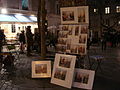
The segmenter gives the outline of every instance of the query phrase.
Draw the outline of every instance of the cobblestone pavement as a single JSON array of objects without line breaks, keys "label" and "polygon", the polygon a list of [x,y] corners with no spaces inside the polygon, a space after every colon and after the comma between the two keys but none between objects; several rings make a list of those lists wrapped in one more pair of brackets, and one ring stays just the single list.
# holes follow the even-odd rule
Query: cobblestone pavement
[{"label": "cobblestone pavement", "polygon": [[[20,60],[18,60],[15,62],[15,66],[16,68],[12,74],[5,73],[3,69],[1,72],[0,77],[0,90],[69,90],[69,89],[56,85],[50,83],[50,78],[48,79],[32,79],[31,76],[31,62],[34,61],[40,60],[38,55],[36,54],[30,57],[28,57],[24,54],[21,54],[20,56]],[[110,47],[105,51],[101,51],[101,48],[99,47],[91,47],[90,51],[94,52],[89,54],[91,55],[98,54],[104,56],[105,58],[102,62],[101,66],[103,71],[101,72],[98,68],[98,71],[96,73],[93,88],[93,90],[120,90],[120,48],[110,48]],[[84,58],[86,66],[88,66],[88,58],[86,57]],[[72,86],[71,90],[81,90],[83,89],[73,88]],[[94,68],[97,64],[96,62],[95,65],[92,69],[94,70]],[[52,60],[52,65],[53,63],[53,59],[55,58],[51,58]],[[84,67],[88,69],[90,67]]]}]

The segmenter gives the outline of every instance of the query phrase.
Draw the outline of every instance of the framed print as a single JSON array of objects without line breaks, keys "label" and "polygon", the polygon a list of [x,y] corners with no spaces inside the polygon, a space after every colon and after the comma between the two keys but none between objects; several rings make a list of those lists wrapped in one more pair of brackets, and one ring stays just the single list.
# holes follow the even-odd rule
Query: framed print
[{"label": "framed print", "polygon": [[70,49],[72,54],[77,54],[77,45],[72,44]]},{"label": "framed print", "polygon": [[32,61],[32,78],[46,78],[51,77],[51,61]]},{"label": "framed print", "polygon": [[83,44],[87,44],[87,34],[81,34],[79,37],[79,43]]},{"label": "framed print", "polygon": [[77,7],[77,19],[78,23],[85,24],[89,23],[89,19],[88,15],[89,17],[88,12],[88,6],[79,6],[81,7]]},{"label": "framed print", "polygon": [[83,55],[85,55],[87,52],[86,45],[85,44],[82,44],[78,45],[78,54]]},{"label": "framed print", "polygon": [[70,7],[66,7],[68,8],[61,8],[61,23],[64,24],[72,24],[77,23],[77,17],[75,16],[76,14],[76,8]]},{"label": "framed print", "polygon": [[74,69],[76,60],[76,56],[70,55],[60,54],[56,54],[55,57],[54,65],[53,70],[51,81],[51,83],[62,86],[67,88],[71,88],[72,83],[73,79]]},{"label": "framed print", "polygon": [[56,51],[59,52],[66,52],[66,45],[57,44],[56,47]]},{"label": "framed print", "polygon": [[69,25],[61,25],[62,31],[68,31],[69,27]]},{"label": "framed print", "polygon": [[82,34],[88,34],[88,25],[81,25],[81,31],[80,29],[81,33]]},{"label": "framed print", "polygon": [[68,32],[66,31],[61,31],[58,33],[58,37],[61,38],[67,38]]},{"label": "framed print", "polygon": [[66,45],[66,42],[67,38],[58,38],[58,44]]},{"label": "framed print", "polygon": [[95,71],[88,70],[82,69],[75,69],[75,73],[74,78],[73,87],[75,87],[85,89],[92,90],[94,80],[95,72]]},{"label": "framed print", "polygon": [[80,30],[80,26],[79,25],[75,25],[75,31],[74,29],[75,33],[75,36],[79,36]]},{"label": "framed print", "polygon": [[74,31],[73,33],[74,29],[74,25],[69,25],[69,28],[68,35],[73,35]]}]

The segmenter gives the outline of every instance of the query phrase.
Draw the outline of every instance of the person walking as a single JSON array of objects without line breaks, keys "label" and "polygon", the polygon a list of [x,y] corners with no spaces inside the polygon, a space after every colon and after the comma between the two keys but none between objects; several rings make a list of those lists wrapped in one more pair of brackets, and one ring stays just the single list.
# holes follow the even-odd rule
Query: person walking
[{"label": "person walking", "polygon": [[20,46],[21,53],[24,53],[25,45],[26,41],[25,43],[25,37],[24,30],[22,31],[21,32],[19,36]]},{"label": "person walking", "polygon": [[102,37],[101,41],[102,45],[102,51],[105,50],[106,50],[106,38],[105,33]]},{"label": "person walking", "polygon": [[33,35],[31,31],[31,26],[27,26],[26,31],[26,37],[27,49],[27,56],[30,56],[31,55],[31,51],[33,46]]}]

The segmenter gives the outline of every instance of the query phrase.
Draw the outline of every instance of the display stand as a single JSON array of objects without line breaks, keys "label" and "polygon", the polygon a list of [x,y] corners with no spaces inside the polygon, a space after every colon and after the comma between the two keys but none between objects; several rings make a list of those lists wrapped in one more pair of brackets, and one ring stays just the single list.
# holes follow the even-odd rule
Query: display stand
[{"label": "display stand", "polygon": [[[89,28],[89,22],[88,7],[86,6],[81,6],[79,7],[69,7],[61,8],[61,25],[58,27],[60,28],[58,34],[58,44],[56,46],[57,53],[61,54],[58,58],[58,60],[54,62],[58,62],[54,64],[57,66],[56,67],[60,69],[60,68],[62,69],[64,68],[60,66],[64,66],[67,64],[64,62],[69,62],[70,58],[66,59],[64,56],[70,55],[69,56],[69,57],[74,56],[76,57],[76,62],[74,70],[71,75],[73,75],[74,72],[74,74],[75,77],[69,77],[74,79],[72,83],[73,87],[76,87],[91,90],[93,85],[94,76],[95,72],[90,70],[86,70],[85,67],[85,60],[84,60],[87,54],[87,41],[89,37],[88,26]],[[59,81],[60,78],[56,79],[54,78],[56,77],[52,76],[52,83],[56,84],[69,88],[71,88],[70,84],[69,85],[65,83],[65,80],[62,80]],[[68,70],[68,73],[70,69],[65,68],[64,70]],[[56,72],[60,71],[60,73],[56,75],[60,75],[59,74],[63,72],[59,70]],[[73,64],[70,64],[70,66],[74,66],[74,62]],[[56,69],[52,70],[55,72]],[[62,55],[64,58],[63,60]],[[69,75],[67,76],[66,74],[67,78]],[[62,63],[63,65],[60,64]],[[70,81],[68,82],[71,83]],[[54,73],[53,74],[54,76]],[[61,81],[61,84],[60,82]]]},{"label": "display stand", "polygon": [[77,58],[76,67],[81,68],[85,68],[84,61],[85,60],[83,60],[87,53],[87,44],[88,32],[89,34],[88,30],[89,22],[88,7],[86,6],[82,6],[78,7],[71,7],[61,8],[61,25],[59,27],[58,40],[57,49],[58,53],[60,53],[70,55],[75,55]]}]

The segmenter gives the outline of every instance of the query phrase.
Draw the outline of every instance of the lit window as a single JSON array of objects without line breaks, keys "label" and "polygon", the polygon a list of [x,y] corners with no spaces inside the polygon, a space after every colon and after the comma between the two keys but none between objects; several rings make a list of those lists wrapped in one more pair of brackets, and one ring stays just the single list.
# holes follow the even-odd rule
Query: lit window
[{"label": "lit window", "polygon": [[105,10],[105,14],[109,14],[110,12],[110,7],[106,7]]},{"label": "lit window", "polygon": [[116,6],[116,12],[119,13],[120,11],[120,6]]},{"label": "lit window", "polygon": [[24,10],[28,10],[28,0],[22,0],[22,9]]},{"label": "lit window", "polygon": [[96,13],[98,10],[99,9],[94,9],[94,13]]},{"label": "lit window", "polygon": [[120,25],[120,21],[118,21],[118,25]]}]

